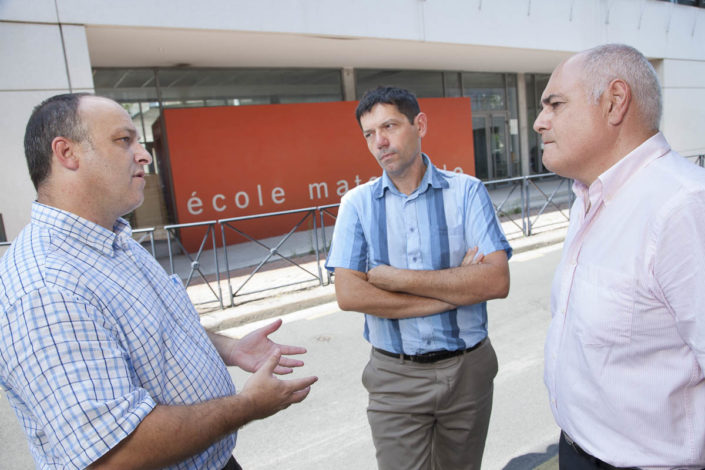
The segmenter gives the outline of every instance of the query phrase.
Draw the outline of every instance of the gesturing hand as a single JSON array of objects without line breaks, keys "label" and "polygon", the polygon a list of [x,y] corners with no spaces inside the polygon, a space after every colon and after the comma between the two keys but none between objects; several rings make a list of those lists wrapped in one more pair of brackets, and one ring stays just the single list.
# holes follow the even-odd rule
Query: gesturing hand
[{"label": "gesturing hand", "polygon": [[240,394],[249,404],[253,419],[262,419],[283,410],[292,404],[303,401],[309,393],[311,385],[319,379],[315,376],[290,380],[280,380],[273,376],[282,360],[281,353],[276,347],[270,356],[266,358],[257,371],[245,384]]},{"label": "gesturing hand", "polygon": [[282,375],[292,373],[292,367],[299,367],[303,365],[302,361],[285,357],[285,355],[303,354],[306,353],[306,349],[301,347],[277,344],[270,340],[268,336],[278,330],[282,324],[282,320],[278,319],[270,324],[256,330],[245,336],[234,344],[230,351],[230,356],[226,362],[230,364],[239,366],[242,369],[249,372],[255,372],[277,351],[279,351],[279,359],[276,365],[273,369],[273,373]]}]

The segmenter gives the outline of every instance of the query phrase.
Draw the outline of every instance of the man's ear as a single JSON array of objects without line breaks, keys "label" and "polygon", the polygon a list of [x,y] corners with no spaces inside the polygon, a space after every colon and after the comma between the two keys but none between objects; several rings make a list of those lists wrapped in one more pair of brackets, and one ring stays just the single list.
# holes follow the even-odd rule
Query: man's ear
[{"label": "man's ear", "polygon": [[78,152],[80,144],[65,137],[60,136],[53,139],[52,144],[52,151],[57,163],[62,167],[72,171],[78,170],[79,164]]},{"label": "man's ear", "polygon": [[605,91],[605,95],[608,101],[608,122],[612,125],[618,126],[622,123],[631,104],[632,97],[629,85],[623,79],[613,79],[608,85]]},{"label": "man's ear", "polygon": [[414,119],[414,123],[418,128],[419,132],[419,136],[423,138],[426,134],[427,130],[427,117],[424,112],[420,112],[417,115]]}]

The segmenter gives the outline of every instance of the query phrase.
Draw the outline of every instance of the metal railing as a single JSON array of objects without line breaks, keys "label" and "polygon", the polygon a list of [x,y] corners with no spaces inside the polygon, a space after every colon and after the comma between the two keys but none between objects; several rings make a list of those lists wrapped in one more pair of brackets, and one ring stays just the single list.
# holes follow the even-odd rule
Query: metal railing
[{"label": "metal railing", "polygon": [[705,154],[697,154],[695,155],[685,156],[686,159],[690,160],[695,164],[702,167],[705,167]]},{"label": "metal railing", "polygon": [[[222,244],[228,278],[228,284],[230,299],[230,305],[233,306],[235,297],[241,295],[258,293],[274,289],[308,283],[315,279],[319,285],[323,285],[318,237],[318,230],[316,218],[317,207],[310,207],[301,209],[260,214],[217,220],[221,228]],[[232,280],[227,244],[226,230],[230,230],[242,237],[267,251],[267,253],[252,270],[243,282],[233,291]],[[283,284],[271,285],[265,288],[243,292],[243,289],[254,276],[261,271],[264,265],[272,260],[276,256],[311,276],[303,280],[299,280]],[[315,239],[313,244],[318,274],[313,273],[282,252],[281,248],[308,219],[312,221],[313,227],[312,232]],[[279,239],[274,246],[269,246],[262,240],[248,234],[242,226],[238,227],[239,223],[257,219],[287,216],[290,215],[301,215],[301,217],[286,234]]]},{"label": "metal railing", "polygon": [[[327,240],[325,220],[326,216],[333,220],[333,221],[337,220],[337,209],[335,214],[332,211],[332,209],[336,209],[341,205],[338,203],[324,206],[319,206],[318,209],[320,220],[321,234],[322,244],[323,242],[322,251],[327,255],[330,246]],[[330,284],[332,281],[332,274],[326,268],[325,273],[326,271],[327,282],[325,283]],[[319,247],[316,247],[318,252]]]},{"label": "metal railing", "polygon": [[[222,293],[220,282],[220,272],[217,251],[217,245],[215,235],[217,221],[205,221],[203,222],[170,225],[164,226],[167,236],[167,242],[171,274],[176,274],[174,262],[172,239],[175,241],[182,252],[190,262],[190,270],[186,279],[185,286],[187,287],[191,284],[194,274],[198,274],[201,279],[208,287],[210,291],[215,297],[222,310],[224,307]],[[186,229],[199,229],[204,227],[206,232],[202,235],[198,251],[193,256],[184,246],[178,234],[180,232]],[[215,282],[218,292],[215,291],[212,285],[212,280],[209,281],[201,268],[201,258],[208,243],[209,238],[212,249],[216,280]]]},{"label": "metal railing", "polygon": [[150,226],[149,228],[144,228],[136,229],[132,230],[133,237],[137,243],[142,244],[147,238],[150,243],[150,250],[153,257],[157,259],[156,252],[155,240],[154,236],[155,228]]},{"label": "metal railing", "polygon": [[[188,273],[185,277],[185,286],[189,286],[197,275],[208,287],[221,309],[235,305],[236,297],[317,281],[318,286],[332,283],[332,274],[321,267],[331,245],[325,223],[329,230],[337,218],[337,209],[341,204],[330,204],[322,206],[193,223],[169,225],[165,227],[170,273],[176,274],[176,259],[180,252],[188,263]],[[519,230],[523,236],[532,236],[537,228],[545,228],[539,223],[550,208],[553,214],[559,213],[566,224],[569,219],[569,210],[574,200],[574,195],[570,187],[571,181],[550,173],[483,182],[494,197],[493,205],[500,220],[508,221]],[[227,233],[234,233],[243,239],[267,251],[257,264],[247,264],[254,267],[240,284],[234,288]],[[266,264],[280,259],[305,273],[305,279],[292,282],[274,282],[261,289],[245,291],[244,288],[256,274],[262,272]],[[242,226],[243,222],[260,219],[301,215],[288,232],[280,237],[271,237],[278,240],[271,246],[267,245],[266,241],[251,235]],[[312,239],[310,254],[315,255],[315,273],[308,269],[286,252],[281,249],[309,219],[312,226],[309,232]],[[132,230],[133,236],[138,243],[144,244],[148,241],[151,254],[157,259],[155,228],[151,227]],[[193,230],[203,229],[198,250],[194,253],[189,252],[181,241],[183,230]],[[222,248],[228,282],[229,302],[225,302],[221,282],[221,276],[218,252]],[[684,157],[705,168],[705,154]],[[219,248],[215,235],[216,225],[220,225],[221,243]],[[0,242],[0,255],[10,246],[12,242]],[[212,264],[203,262],[208,250],[212,250]],[[183,258],[179,270],[183,278],[186,268]],[[197,306],[212,301],[195,302]],[[557,223],[553,216],[549,226]]]},{"label": "metal railing", "polygon": [[[252,215],[197,223],[166,226],[170,269],[175,274],[173,239],[191,263],[186,285],[191,283],[193,277],[197,272],[217,299],[221,308],[235,305],[235,297],[243,296],[316,281],[319,286],[332,283],[332,275],[326,269],[324,277],[322,264],[331,245],[325,223],[336,220],[339,203],[322,206]],[[560,214],[560,221],[569,221],[569,210],[574,200],[574,195],[570,187],[571,180],[549,173],[536,175],[526,176],[483,182],[493,195],[493,204],[498,217],[503,221],[508,221],[520,231],[523,236],[533,236],[538,229],[557,224],[555,217],[547,218],[547,225],[541,225],[544,216],[549,212]],[[235,268],[231,266],[227,234],[237,234],[240,238],[266,250],[266,254],[257,262],[247,266],[254,266],[239,285],[234,286],[232,273]],[[271,246],[265,241],[250,234],[241,224],[246,221],[295,215],[301,216],[288,232],[280,237],[271,237],[276,240]],[[286,265],[293,266],[306,275],[304,280],[274,282],[263,288],[245,291],[246,286],[269,262],[283,260]],[[309,254],[315,255],[316,272],[311,271],[284,251],[283,247],[302,226],[309,219],[311,223],[310,235],[313,240]],[[188,253],[178,236],[179,229],[205,227],[206,229],[195,257]],[[201,269],[201,260],[209,237],[212,249],[218,293],[217,294]],[[221,279],[218,258],[218,248],[215,238],[216,225],[220,225],[222,249],[228,283],[229,302],[225,302],[220,283]],[[141,244],[148,236],[153,256],[155,252],[154,229],[135,229],[132,234],[142,234]],[[705,167],[705,154],[686,157],[698,165]],[[9,243],[0,243],[0,247]]]}]

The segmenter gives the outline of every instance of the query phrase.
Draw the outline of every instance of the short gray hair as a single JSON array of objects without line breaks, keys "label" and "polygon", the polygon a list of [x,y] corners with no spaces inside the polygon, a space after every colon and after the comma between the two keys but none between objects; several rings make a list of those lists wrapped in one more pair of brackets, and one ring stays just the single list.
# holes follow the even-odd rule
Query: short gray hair
[{"label": "short gray hair", "polygon": [[640,51],[630,46],[622,44],[604,44],[583,52],[583,69],[590,95],[595,103],[597,103],[611,81],[618,78],[624,80],[629,86],[634,100],[645,124],[655,130],[659,129],[662,112],[662,98],[661,89],[656,72],[651,64]]}]

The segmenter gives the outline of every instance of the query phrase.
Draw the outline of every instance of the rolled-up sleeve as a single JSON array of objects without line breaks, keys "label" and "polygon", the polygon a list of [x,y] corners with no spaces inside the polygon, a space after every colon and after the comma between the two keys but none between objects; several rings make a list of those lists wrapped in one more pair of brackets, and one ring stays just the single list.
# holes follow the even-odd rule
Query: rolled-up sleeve
[{"label": "rolled-up sleeve", "polygon": [[325,266],[330,271],[334,271],[335,268],[340,267],[363,272],[367,271],[368,248],[363,229],[358,213],[349,193],[342,199],[335,225],[331,248],[328,255]]}]

